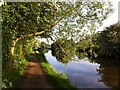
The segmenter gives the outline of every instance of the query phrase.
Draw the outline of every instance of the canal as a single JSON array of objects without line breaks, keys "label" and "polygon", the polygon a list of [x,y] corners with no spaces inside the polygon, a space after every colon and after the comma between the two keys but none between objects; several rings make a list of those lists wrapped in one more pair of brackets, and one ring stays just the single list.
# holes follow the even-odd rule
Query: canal
[{"label": "canal", "polygon": [[66,64],[64,64],[60,62],[54,57],[53,58],[52,54],[50,50],[46,53],[45,52],[45,56],[47,60],[58,73],[64,73],[73,85],[77,86],[79,88],[118,88],[120,86],[119,81],[119,76],[120,74],[119,67],[108,66],[104,67],[101,65],[97,63],[93,62],[91,62],[88,58],[84,58],[79,60],[78,59],[76,55],[76,60],[72,60]]}]

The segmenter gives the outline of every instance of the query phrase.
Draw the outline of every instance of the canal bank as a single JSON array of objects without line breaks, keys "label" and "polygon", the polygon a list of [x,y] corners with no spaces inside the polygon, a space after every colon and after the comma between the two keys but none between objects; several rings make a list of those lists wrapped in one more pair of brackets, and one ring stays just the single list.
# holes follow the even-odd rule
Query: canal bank
[{"label": "canal bank", "polygon": [[[78,89],[79,88],[104,88],[108,89],[113,88],[118,88],[119,86],[118,78],[120,74],[119,67],[112,65],[114,66],[110,66],[106,65],[104,67],[102,63],[99,63],[101,64],[94,62],[90,62],[92,61],[87,58],[82,59],[78,60],[71,60],[66,64],[59,62],[59,60],[58,60],[53,56],[51,51],[47,51],[49,52],[45,53],[45,56],[50,65],[58,72],[56,73],[64,73],[67,77],[71,83],[72,85],[76,85]],[[105,59],[102,60],[105,61]],[[107,63],[109,63],[108,61]]]},{"label": "canal bank", "polygon": [[52,67],[48,62],[45,57],[43,53],[36,53],[36,55],[40,63],[40,65],[44,72],[47,74],[48,80],[50,80],[50,81],[55,87],[56,88],[64,88],[68,89],[68,90],[72,88],[74,90],[78,89],[74,86],[72,85],[71,85],[70,81],[69,81],[65,75],[66,74],[60,73],[62,74],[58,74],[55,70],[55,69],[52,68]]}]

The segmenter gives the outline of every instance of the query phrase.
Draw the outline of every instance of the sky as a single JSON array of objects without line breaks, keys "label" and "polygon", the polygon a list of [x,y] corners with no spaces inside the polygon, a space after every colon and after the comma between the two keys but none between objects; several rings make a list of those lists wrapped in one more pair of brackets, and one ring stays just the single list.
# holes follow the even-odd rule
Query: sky
[{"label": "sky", "polygon": [[[109,26],[114,24],[118,22],[118,2],[120,2],[120,0],[107,0],[113,3],[114,12],[105,20],[103,21],[103,25],[96,30],[99,31],[103,31],[105,27],[109,27]],[[48,40],[45,39],[40,40],[46,42]],[[50,43],[52,43],[51,40]],[[119,13],[120,13],[120,12],[119,11]]]},{"label": "sky", "polygon": [[[103,26],[102,26],[96,31],[102,31],[104,28],[109,26],[118,22],[118,3],[120,0],[107,0],[110,1],[114,4],[113,5],[114,11],[111,16],[110,16],[105,20],[103,22]],[[119,13],[120,13],[120,12],[119,11]]]}]

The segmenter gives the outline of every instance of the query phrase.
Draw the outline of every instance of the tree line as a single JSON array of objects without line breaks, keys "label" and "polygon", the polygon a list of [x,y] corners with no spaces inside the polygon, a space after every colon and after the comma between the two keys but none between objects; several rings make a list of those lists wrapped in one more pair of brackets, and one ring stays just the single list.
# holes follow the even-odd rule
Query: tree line
[{"label": "tree line", "polygon": [[68,63],[71,59],[72,56],[73,58],[76,54],[79,58],[83,58],[87,57],[91,59],[96,58],[109,58],[109,59],[111,58],[115,60],[115,59],[119,60],[118,59],[120,56],[120,50],[119,52],[120,48],[120,25],[119,23],[115,23],[117,24],[114,24],[110,26],[105,28],[103,31],[95,33],[91,35],[86,35],[83,40],[82,38],[80,41],[79,41],[75,43],[72,39],[68,40],[65,38],[60,39],[53,43],[52,46],[52,50],[53,56],[57,56],[55,57],[60,61],[65,62],[67,61]]}]

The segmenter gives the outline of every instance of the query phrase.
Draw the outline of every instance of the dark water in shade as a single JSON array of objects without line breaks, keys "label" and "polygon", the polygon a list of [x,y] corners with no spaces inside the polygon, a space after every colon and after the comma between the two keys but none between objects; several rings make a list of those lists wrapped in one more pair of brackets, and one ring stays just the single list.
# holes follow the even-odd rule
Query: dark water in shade
[{"label": "dark water in shade", "polygon": [[55,57],[52,56],[51,51],[47,51],[49,52],[45,54],[46,58],[48,61],[52,66],[58,73],[62,73],[66,74],[66,75],[72,84],[78,87],[79,88],[108,88],[115,87],[115,88],[119,86],[119,82],[118,79],[120,78],[118,78],[120,74],[117,73],[120,73],[117,67],[101,67],[100,64],[94,63],[90,63],[88,58],[81,59],[78,63],[78,61],[71,61],[67,64],[66,65],[61,63],[57,61]]}]

